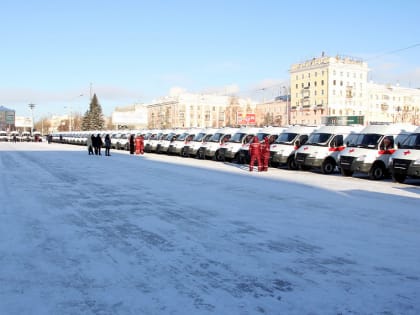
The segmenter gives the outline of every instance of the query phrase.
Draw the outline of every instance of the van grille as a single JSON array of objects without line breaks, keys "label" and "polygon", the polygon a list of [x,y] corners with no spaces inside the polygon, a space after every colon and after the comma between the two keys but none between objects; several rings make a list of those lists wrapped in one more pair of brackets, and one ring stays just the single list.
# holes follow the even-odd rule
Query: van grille
[{"label": "van grille", "polygon": [[344,169],[350,169],[353,162],[355,158],[356,157],[348,156],[341,156],[340,159],[340,166]]},{"label": "van grille", "polygon": [[411,163],[411,160],[401,159],[394,159],[393,162],[393,168],[396,169],[404,171],[406,171],[409,167]]},{"label": "van grille", "polygon": [[304,164],[307,156],[308,156],[308,154],[302,153],[297,153],[296,156],[296,163],[300,164]]}]

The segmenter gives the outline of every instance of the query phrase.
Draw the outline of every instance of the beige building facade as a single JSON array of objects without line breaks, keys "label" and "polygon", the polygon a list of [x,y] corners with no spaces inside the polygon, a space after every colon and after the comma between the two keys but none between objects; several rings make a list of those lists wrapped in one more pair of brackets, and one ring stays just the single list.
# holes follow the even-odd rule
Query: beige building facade
[{"label": "beige building facade", "polygon": [[237,120],[238,114],[251,113],[255,113],[255,105],[252,101],[229,96],[210,95],[202,94],[183,93],[175,96],[168,96],[157,100],[147,105],[148,111],[148,128],[152,129],[179,128],[205,128],[207,127],[218,128],[237,125]]},{"label": "beige building facade", "polygon": [[384,85],[368,82],[368,75],[369,69],[367,63],[359,59],[345,56],[330,57],[324,55],[323,56],[292,65],[290,71],[290,84],[291,97],[290,120],[291,124],[308,124],[315,125],[326,123],[342,122],[368,124],[374,122],[378,123],[401,122],[419,124],[420,98],[420,90],[389,85]]},{"label": "beige building facade", "polygon": [[354,116],[363,115],[364,108],[367,98],[367,76],[369,70],[367,64],[359,59],[343,56],[330,57],[323,55],[320,57],[316,58],[292,65],[290,71],[291,116],[291,124],[312,124],[317,125],[322,123],[322,117],[329,116]]}]

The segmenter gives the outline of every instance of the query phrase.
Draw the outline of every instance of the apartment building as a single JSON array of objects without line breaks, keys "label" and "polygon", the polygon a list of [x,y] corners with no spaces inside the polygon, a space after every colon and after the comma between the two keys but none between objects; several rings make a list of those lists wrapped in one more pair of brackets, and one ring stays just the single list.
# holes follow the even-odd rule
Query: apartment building
[{"label": "apartment building", "polygon": [[290,84],[291,104],[290,119],[292,124],[321,124],[324,116],[354,116],[363,115],[364,108],[367,98],[367,82],[368,68],[367,63],[359,59],[345,56],[327,57],[323,53],[321,57],[316,58],[292,65],[290,71]]},{"label": "apartment building", "polygon": [[404,123],[409,123],[417,125],[420,125],[420,89],[401,87],[398,85],[383,85],[370,82],[367,84],[368,92],[368,98],[365,111],[366,122],[381,122]]},{"label": "apartment building", "polygon": [[202,128],[210,127],[217,128],[237,125],[237,120],[238,114],[251,113],[255,112],[255,105],[252,101],[229,96],[186,93],[176,95],[163,97],[147,105],[148,111],[148,128],[157,128],[161,129],[168,128],[191,128],[195,127]]}]

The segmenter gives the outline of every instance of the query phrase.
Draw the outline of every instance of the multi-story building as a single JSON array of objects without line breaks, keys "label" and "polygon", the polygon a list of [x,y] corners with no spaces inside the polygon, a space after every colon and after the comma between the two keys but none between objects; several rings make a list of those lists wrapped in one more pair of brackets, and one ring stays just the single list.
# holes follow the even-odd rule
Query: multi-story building
[{"label": "multi-story building", "polygon": [[365,114],[367,122],[382,122],[405,123],[411,123],[416,125],[420,125],[420,89],[407,88],[396,85],[384,85],[372,83],[368,83],[368,100],[366,106]]},{"label": "multi-story building", "polygon": [[120,107],[116,107],[111,116],[112,125],[117,129],[129,128],[130,129],[142,129],[147,127],[148,121],[148,111],[147,107],[143,104],[136,104],[128,106]]},{"label": "multi-story building", "polygon": [[363,111],[367,98],[367,80],[368,68],[367,63],[355,58],[342,56],[328,57],[323,54],[321,57],[316,58],[292,65],[290,71],[291,110],[290,117],[292,124],[320,124],[324,116],[356,116],[363,115]]},{"label": "multi-story building", "polygon": [[9,109],[3,106],[0,106],[0,130],[6,131],[10,131],[15,129],[15,111],[11,109]]},{"label": "multi-story building", "polygon": [[210,127],[217,128],[237,125],[237,119],[238,113],[250,113],[255,111],[255,104],[249,100],[240,99],[235,97],[227,96],[199,94],[183,93],[178,95],[164,97],[147,105],[148,109],[148,128],[189,128],[196,127],[201,128]]},{"label": "multi-story building", "polygon": [[267,101],[256,105],[256,112],[255,110],[256,118],[256,126],[284,126],[289,125],[289,100],[288,96],[284,97],[278,97],[271,101]]}]

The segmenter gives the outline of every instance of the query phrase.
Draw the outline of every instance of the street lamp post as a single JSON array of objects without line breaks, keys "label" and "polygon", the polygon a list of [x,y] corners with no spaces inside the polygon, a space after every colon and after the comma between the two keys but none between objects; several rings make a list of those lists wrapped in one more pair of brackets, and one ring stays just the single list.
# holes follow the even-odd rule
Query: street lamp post
[{"label": "street lamp post", "polygon": [[35,104],[31,103],[29,104],[28,105],[31,111],[31,116],[32,120],[31,125],[31,135],[33,135],[34,125],[34,120],[33,109],[35,108]]}]

